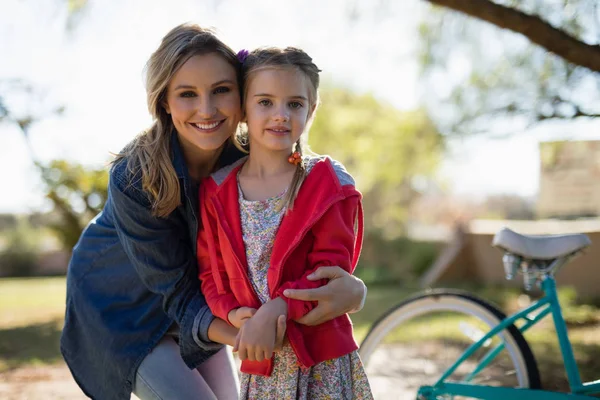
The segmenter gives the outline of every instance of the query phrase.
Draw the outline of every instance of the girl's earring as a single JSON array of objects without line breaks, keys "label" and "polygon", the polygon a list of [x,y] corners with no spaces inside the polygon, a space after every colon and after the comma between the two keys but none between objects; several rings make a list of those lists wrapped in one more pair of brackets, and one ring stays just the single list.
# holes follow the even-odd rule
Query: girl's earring
[{"label": "girl's earring", "polygon": [[288,158],[288,162],[292,164],[297,165],[302,161],[302,158],[299,152],[295,151],[297,152],[293,152]]}]

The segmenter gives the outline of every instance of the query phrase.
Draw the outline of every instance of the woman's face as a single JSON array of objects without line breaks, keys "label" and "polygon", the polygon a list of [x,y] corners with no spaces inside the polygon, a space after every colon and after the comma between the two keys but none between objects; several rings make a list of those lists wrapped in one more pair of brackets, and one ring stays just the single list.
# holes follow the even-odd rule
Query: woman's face
[{"label": "woman's face", "polygon": [[169,84],[167,90],[165,109],[170,116],[179,135],[180,141],[184,149],[193,153],[200,151],[213,151],[219,149],[224,143],[236,130],[242,114],[241,110],[239,90],[235,69],[216,52],[203,55],[196,55],[187,60],[175,74]]}]

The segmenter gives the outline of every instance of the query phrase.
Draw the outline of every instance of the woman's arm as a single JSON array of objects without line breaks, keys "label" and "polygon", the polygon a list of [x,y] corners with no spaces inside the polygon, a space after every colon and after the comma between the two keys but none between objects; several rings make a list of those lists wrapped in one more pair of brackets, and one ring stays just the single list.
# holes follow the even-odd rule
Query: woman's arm
[{"label": "woman's arm", "polygon": [[208,330],[214,318],[200,290],[200,283],[197,276],[197,262],[193,250],[194,243],[190,240],[188,227],[174,214],[166,218],[159,218],[152,215],[150,201],[146,192],[142,190],[139,176],[132,177],[127,168],[127,160],[123,160],[112,167],[108,189],[109,198],[104,212],[109,213],[124,250],[144,285],[151,291],[162,296],[162,305],[166,314],[180,326],[180,346],[184,357],[197,351],[199,346],[205,350],[218,350],[220,345],[209,341]]},{"label": "woman's arm", "polygon": [[[226,322],[219,318],[215,318],[208,329],[208,337],[211,341],[228,345],[234,347],[234,351],[237,351],[238,342],[236,340],[239,330],[238,328],[232,326]],[[279,315],[276,319],[276,329],[275,336],[276,334],[274,351],[279,351],[282,349],[285,338],[285,334],[287,326],[285,315]]]},{"label": "woman's arm", "polygon": [[324,266],[319,268],[312,274],[306,278],[317,281],[323,279],[330,279],[326,285],[317,288],[309,289],[288,289],[283,292],[284,296],[297,300],[318,302],[318,305],[305,315],[296,321],[305,325],[317,325],[347,313],[351,313],[359,311],[363,308],[366,298],[367,292],[367,288],[363,281],[337,266]]},{"label": "woman's arm", "polygon": [[238,333],[238,329],[219,318],[215,318],[209,327],[208,332],[208,339],[214,342],[220,343],[232,346],[235,346],[236,342],[236,338]]},{"label": "woman's arm", "polygon": [[[286,295],[287,290],[302,289],[316,290],[323,285],[323,281],[316,281],[307,277],[314,274],[319,267],[334,265],[338,265],[349,275],[355,268],[362,242],[362,209],[359,195],[353,195],[333,205],[319,220],[311,229],[314,239],[312,248],[308,255],[308,263],[313,267],[298,280],[284,283],[276,292],[288,303],[288,318],[301,322],[301,318],[318,306],[317,302],[291,298]],[[356,222],[358,218],[358,232],[356,228]]]}]

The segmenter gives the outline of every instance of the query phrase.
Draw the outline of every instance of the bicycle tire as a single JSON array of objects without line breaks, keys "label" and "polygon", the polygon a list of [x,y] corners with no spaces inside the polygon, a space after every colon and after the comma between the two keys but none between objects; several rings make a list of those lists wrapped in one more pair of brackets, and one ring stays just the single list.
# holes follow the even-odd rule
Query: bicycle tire
[{"label": "bicycle tire", "polygon": [[[428,313],[443,312],[455,312],[476,321],[490,329],[504,319],[506,315],[494,305],[467,292],[456,290],[438,289],[412,296],[389,310],[374,323],[360,346],[359,352],[367,371],[373,354],[382,343],[388,334],[403,326],[409,326],[408,323]],[[511,325],[497,335],[498,340],[503,340],[505,344],[504,350],[510,359],[514,368],[518,385],[508,385],[536,389],[541,388],[538,366],[530,347],[521,333],[514,325]],[[416,344],[412,343],[406,347],[412,349],[418,348]],[[427,382],[420,382],[418,386],[423,385]],[[405,392],[402,398],[408,398]],[[369,374],[370,379],[374,378]],[[385,350],[386,355],[389,350]]]}]

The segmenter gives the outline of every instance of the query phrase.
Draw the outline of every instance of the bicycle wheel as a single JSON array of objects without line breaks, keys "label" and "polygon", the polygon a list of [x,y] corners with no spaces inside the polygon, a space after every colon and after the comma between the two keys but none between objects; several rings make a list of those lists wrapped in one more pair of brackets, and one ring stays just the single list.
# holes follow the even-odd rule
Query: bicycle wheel
[{"label": "bicycle wheel", "polygon": [[[359,351],[376,398],[415,399],[419,386],[433,385],[470,345],[478,340],[507,316],[494,306],[466,292],[450,290],[437,290],[410,298],[390,310],[374,324],[362,343]],[[512,325],[489,340],[458,368],[447,380],[455,382],[467,382],[496,386],[540,388],[540,380],[537,364],[529,346],[518,329]],[[503,342],[505,347],[488,365],[473,377],[469,377],[484,356]]]}]

